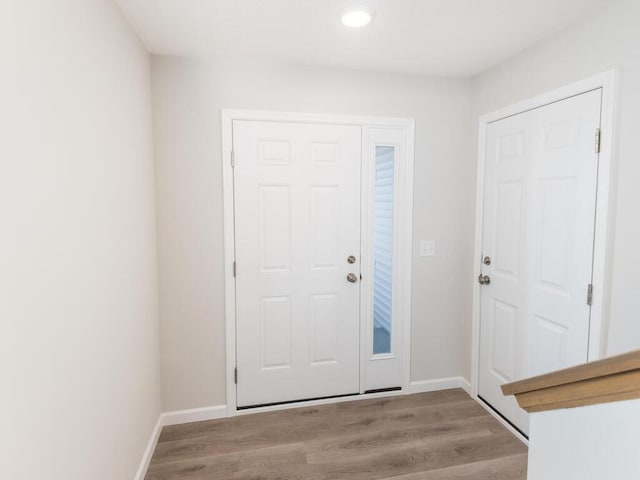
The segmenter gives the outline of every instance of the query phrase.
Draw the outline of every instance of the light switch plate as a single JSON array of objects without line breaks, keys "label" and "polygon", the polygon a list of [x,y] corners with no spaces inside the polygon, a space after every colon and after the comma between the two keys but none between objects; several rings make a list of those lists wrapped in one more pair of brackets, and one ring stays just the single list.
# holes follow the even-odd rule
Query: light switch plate
[{"label": "light switch plate", "polygon": [[435,241],[433,240],[421,240],[420,243],[420,256],[423,257],[428,257],[435,256]]}]

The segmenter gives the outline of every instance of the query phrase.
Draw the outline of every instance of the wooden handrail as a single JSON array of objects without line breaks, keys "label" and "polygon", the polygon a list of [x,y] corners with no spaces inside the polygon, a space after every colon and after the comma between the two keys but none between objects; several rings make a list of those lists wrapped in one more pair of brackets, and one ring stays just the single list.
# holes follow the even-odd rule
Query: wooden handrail
[{"label": "wooden handrail", "polygon": [[537,412],[565,408],[570,408],[640,398],[640,350],[624,354],[531,378],[506,384],[501,387],[504,395],[515,395],[520,407],[529,412]]}]

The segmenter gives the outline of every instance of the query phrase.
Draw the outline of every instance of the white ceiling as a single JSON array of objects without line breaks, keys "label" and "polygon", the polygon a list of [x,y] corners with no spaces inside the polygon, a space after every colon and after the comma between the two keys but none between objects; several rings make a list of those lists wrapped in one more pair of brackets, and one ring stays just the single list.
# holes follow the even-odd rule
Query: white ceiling
[{"label": "white ceiling", "polygon": [[[115,0],[152,54],[207,55],[253,59],[308,65],[448,76],[472,76],[550,35],[611,4],[611,0],[284,0]],[[373,23],[367,27],[355,30],[342,26],[338,20],[338,13],[345,7],[356,3],[363,3],[375,8],[377,15]]]}]

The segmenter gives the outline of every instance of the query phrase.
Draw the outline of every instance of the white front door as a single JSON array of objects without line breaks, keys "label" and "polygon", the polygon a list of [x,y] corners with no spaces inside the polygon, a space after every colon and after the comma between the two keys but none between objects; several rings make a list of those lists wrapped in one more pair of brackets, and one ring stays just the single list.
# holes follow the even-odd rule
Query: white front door
[{"label": "white front door", "polygon": [[[361,155],[361,126],[351,126],[248,121],[233,121],[236,276],[237,407],[244,407],[315,398],[359,393],[360,199]],[[355,263],[348,263],[352,255]]]},{"label": "white front door", "polygon": [[599,89],[489,124],[486,139],[485,192],[483,222],[483,258],[488,257],[481,273],[491,282],[481,286],[481,305],[479,395],[524,433],[528,433],[528,417],[512,397],[505,397],[500,390],[501,384],[586,362],[588,355],[590,310],[588,292],[591,283],[598,165],[598,155],[595,147],[596,133],[600,127],[601,93]]}]

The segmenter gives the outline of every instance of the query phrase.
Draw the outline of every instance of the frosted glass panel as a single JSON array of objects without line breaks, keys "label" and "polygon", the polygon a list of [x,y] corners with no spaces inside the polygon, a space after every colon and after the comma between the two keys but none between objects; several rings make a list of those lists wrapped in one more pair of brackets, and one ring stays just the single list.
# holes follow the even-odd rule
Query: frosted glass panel
[{"label": "frosted glass panel", "polygon": [[373,355],[391,353],[392,327],[392,277],[393,255],[393,200],[395,147],[377,146],[375,150],[375,184],[374,193],[375,197],[374,218],[374,258],[373,333]]}]

